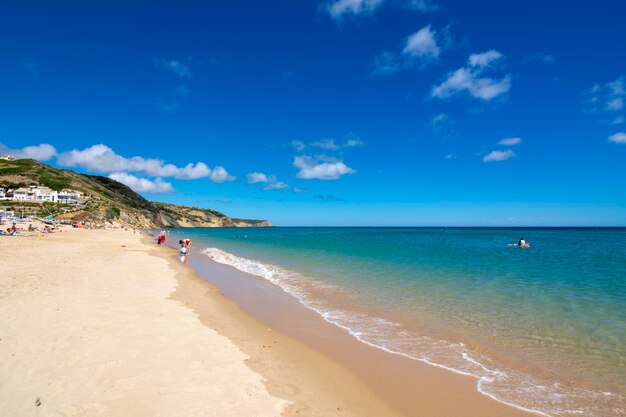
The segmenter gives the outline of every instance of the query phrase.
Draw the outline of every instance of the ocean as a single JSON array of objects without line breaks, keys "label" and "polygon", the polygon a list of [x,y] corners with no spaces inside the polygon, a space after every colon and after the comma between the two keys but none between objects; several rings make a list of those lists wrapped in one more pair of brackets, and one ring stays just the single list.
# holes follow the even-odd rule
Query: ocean
[{"label": "ocean", "polygon": [[[363,343],[477,378],[477,390],[501,402],[549,416],[613,417],[626,414],[626,228],[363,228],[275,227],[271,228],[215,228],[173,229],[172,237],[192,237],[194,252],[270,281],[298,299],[302,305],[317,312],[327,321],[344,329]],[[521,236],[530,244],[530,248],[511,247]]]}]

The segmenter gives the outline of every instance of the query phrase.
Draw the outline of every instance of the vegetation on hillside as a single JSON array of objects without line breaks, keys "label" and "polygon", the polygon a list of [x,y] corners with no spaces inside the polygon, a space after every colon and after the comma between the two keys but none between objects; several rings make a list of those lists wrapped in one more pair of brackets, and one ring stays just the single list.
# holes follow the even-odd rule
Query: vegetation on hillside
[{"label": "vegetation on hillside", "polygon": [[261,220],[245,220],[233,219],[215,210],[151,202],[135,192],[127,186],[107,177],[80,174],[70,170],[58,169],[31,159],[23,159],[14,161],[0,160],[0,187],[13,188],[34,185],[45,186],[53,190],[73,189],[89,197],[84,206],[79,209],[75,207],[63,207],[57,204],[48,205],[44,204],[15,202],[9,201],[0,203],[10,209],[21,207],[29,212],[34,211],[48,215],[68,211],[58,217],[64,219],[118,222],[118,223],[141,228],[166,227],[226,227],[249,226],[269,226],[269,222]]}]

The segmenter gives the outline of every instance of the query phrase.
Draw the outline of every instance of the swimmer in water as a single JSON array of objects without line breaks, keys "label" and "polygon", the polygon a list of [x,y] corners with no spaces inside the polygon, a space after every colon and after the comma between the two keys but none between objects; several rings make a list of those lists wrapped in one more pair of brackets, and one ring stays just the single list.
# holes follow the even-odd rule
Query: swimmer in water
[{"label": "swimmer in water", "polygon": [[530,248],[530,244],[527,243],[523,237],[521,237],[518,242],[518,243],[515,244],[511,243],[507,244],[507,246],[511,247]]}]

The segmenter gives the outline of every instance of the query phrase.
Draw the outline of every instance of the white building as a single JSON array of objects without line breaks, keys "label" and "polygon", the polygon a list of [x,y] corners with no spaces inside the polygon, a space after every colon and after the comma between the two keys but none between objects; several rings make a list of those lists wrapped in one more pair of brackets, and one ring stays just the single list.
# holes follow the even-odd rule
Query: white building
[{"label": "white building", "polygon": [[0,160],[3,160],[14,161],[16,158],[10,155],[0,155]]},{"label": "white building", "polygon": [[[24,187],[14,190],[12,200],[18,201],[48,202],[73,205],[78,205],[82,195],[80,192],[69,189],[65,189],[59,192],[54,191],[47,187],[37,186],[32,186],[28,187]],[[2,194],[0,194],[0,199],[2,198]]]},{"label": "white building", "polygon": [[73,190],[68,189],[64,189],[58,193],[57,198],[58,203],[74,205],[78,204],[81,197],[81,193]]},{"label": "white building", "polygon": [[22,187],[15,190],[14,189],[13,196],[13,200],[16,201],[34,201],[35,199],[35,194],[34,190],[30,187]]},{"label": "white building", "polygon": [[46,187],[31,187],[35,194],[35,201],[40,202],[50,202],[57,203],[58,192],[52,190]]}]

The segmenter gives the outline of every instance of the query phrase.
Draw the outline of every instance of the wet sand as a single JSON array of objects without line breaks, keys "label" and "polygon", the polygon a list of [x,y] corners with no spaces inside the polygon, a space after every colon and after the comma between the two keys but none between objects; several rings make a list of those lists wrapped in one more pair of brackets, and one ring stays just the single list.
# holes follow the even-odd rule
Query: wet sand
[{"label": "wet sand", "polygon": [[475,389],[475,380],[367,346],[306,308],[273,284],[213,262],[198,253],[192,253],[189,263],[201,273],[179,262],[174,250],[154,245],[153,240],[128,230],[66,230],[61,233],[38,237],[2,237],[0,245],[0,415],[5,416],[321,416],[463,416],[500,417],[529,415],[480,395]]},{"label": "wet sand", "polygon": [[[375,396],[392,408],[387,413],[375,415],[428,416],[509,417],[536,415],[498,402],[476,391],[476,379],[458,374],[402,356],[389,353],[358,341],[346,331],[325,321],[319,314],[306,308],[294,297],[286,293],[279,287],[259,277],[245,273],[229,266],[217,263],[200,253],[200,248],[194,248],[194,252],[186,261],[187,268],[181,268],[181,274],[188,275],[190,268],[204,281],[216,286],[219,293],[247,322],[246,332],[258,326],[261,336],[270,329],[274,335],[278,333],[286,335],[286,340],[301,343],[300,348],[311,350],[313,354],[321,355],[330,362],[325,367],[336,366],[335,372],[349,372]],[[364,399],[360,394],[347,396],[355,388],[351,388],[337,397],[338,408],[345,412]],[[233,328],[224,329],[223,333],[254,358],[258,352],[254,345],[244,346],[237,342],[244,336],[236,331],[242,327],[238,325]],[[279,394],[281,384],[290,379],[289,375],[280,376],[280,372],[270,375],[264,374],[262,365],[257,370],[269,379],[267,385],[272,393]],[[285,359],[295,352],[288,349],[284,351],[273,350],[265,355],[275,355],[277,359]],[[313,371],[308,378],[314,380],[322,366],[312,365],[309,369]],[[191,275],[181,280],[181,291],[185,286],[185,281],[197,281]],[[309,398],[304,397],[296,400],[296,404],[303,401],[314,403],[315,397]],[[369,406],[355,415],[368,415]],[[296,352],[295,357],[302,357],[302,352]],[[175,259],[179,257],[164,254]]]}]

